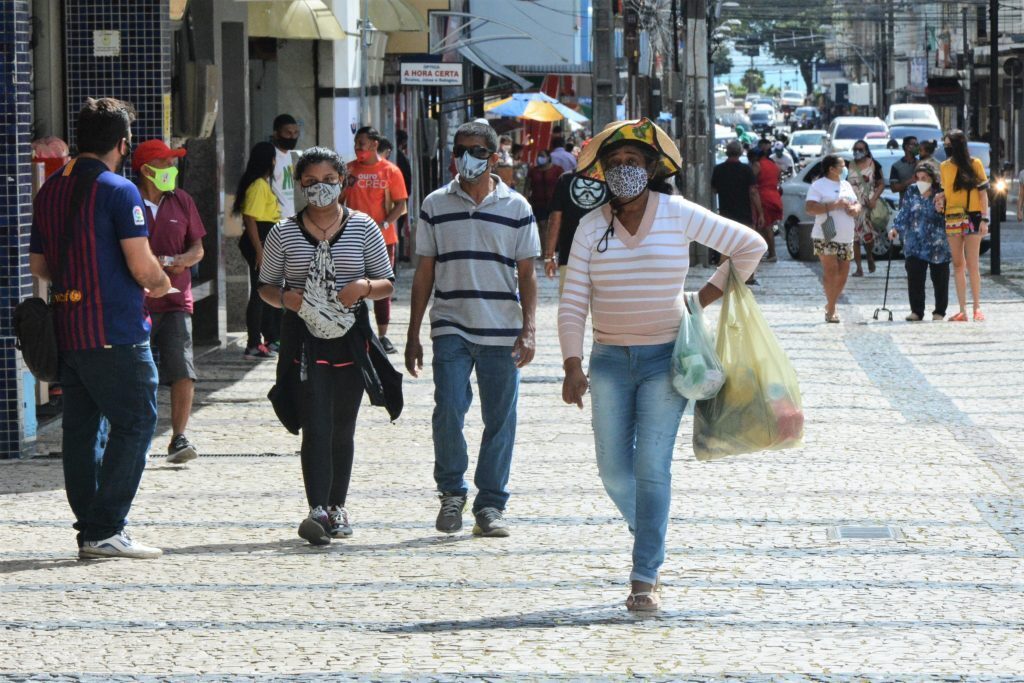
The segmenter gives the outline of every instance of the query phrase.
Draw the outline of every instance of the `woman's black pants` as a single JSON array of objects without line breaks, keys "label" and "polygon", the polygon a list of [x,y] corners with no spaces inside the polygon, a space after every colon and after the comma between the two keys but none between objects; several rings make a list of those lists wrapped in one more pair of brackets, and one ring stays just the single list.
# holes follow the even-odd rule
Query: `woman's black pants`
[{"label": "woman's black pants", "polygon": [[[264,342],[269,343],[278,342],[280,338],[281,315],[283,311],[264,302],[258,292],[259,284],[259,275],[256,269],[255,250],[247,234],[242,234],[239,244],[239,248],[249,267],[250,291],[246,312],[247,342],[247,348],[253,348]],[[261,243],[265,240],[274,222],[256,222]]]},{"label": "woman's black pants", "polygon": [[908,279],[908,290],[910,307],[912,312],[924,320],[926,276],[929,270],[934,291],[935,303],[933,313],[944,317],[948,303],[948,295],[950,272],[950,263],[932,263],[913,257],[905,257],[905,263]]},{"label": "woman's black pants", "polygon": [[301,450],[301,461],[306,494],[310,508],[345,505],[353,463],[355,425],[364,390],[361,371],[355,363],[339,367],[321,364],[310,358],[307,380],[302,383]]}]

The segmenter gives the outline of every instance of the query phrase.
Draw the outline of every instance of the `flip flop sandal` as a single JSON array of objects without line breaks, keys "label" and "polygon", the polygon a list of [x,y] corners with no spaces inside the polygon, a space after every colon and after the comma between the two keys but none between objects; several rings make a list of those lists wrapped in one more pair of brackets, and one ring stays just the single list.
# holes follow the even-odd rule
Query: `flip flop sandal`
[{"label": "flip flop sandal", "polygon": [[980,309],[976,309],[973,313],[973,320],[976,322],[984,322],[986,318],[984,314]]},{"label": "flip flop sandal", "polygon": [[953,322],[967,322],[968,318],[964,312],[958,312],[947,319],[948,321]]},{"label": "flip flop sandal", "polygon": [[825,321],[828,323],[840,323],[841,321],[839,315],[834,313],[832,314],[825,313]]}]

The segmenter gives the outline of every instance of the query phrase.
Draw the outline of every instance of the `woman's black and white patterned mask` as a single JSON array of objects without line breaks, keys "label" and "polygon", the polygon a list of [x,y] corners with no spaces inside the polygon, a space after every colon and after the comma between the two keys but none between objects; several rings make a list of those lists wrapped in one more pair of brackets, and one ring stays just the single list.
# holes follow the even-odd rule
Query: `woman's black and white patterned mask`
[{"label": "woman's black and white patterned mask", "polygon": [[310,186],[301,188],[308,203],[313,206],[320,208],[325,208],[338,201],[341,191],[341,183],[332,183],[320,182]]},{"label": "woman's black and white patterned mask", "polygon": [[621,199],[630,199],[639,195],[646,189],[649,181],[646,168],[638,166],[620,165],[605,171],[604,175],[608,188],[613,195]]}]

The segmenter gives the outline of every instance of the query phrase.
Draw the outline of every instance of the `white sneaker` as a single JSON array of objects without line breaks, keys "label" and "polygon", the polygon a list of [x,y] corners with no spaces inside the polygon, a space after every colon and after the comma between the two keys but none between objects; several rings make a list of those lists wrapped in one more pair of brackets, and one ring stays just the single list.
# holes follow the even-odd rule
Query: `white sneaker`
[{"label": "white sneaker", "polygon": [[99,541],[85,541],[79,552],[79,558],[108,557],[120,557],[136,559],[151,559],[159,557],[164,553],[161,549],[144,545],[132,539],[127,530],[124,530],[118,534]]},{"label": "white sneaker", "polygon": [[328,510],[329,525],[328,532],[334,538],[351,536],[353,532],[347,511],[344,507],[336,506],[330,506]]}]

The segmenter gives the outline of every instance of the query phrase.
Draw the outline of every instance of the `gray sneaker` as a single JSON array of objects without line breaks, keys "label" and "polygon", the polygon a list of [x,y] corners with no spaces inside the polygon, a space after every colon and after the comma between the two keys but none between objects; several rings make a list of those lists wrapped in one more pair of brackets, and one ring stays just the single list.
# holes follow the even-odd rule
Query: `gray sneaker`
[{"label": "gray sneaker", "polygon": [[493,507],[486,507],[475,513],[476,524],[473,529],[473,534],[477,536],[492,537],[508,537],[510,534],[508,527],[504,520],[503,512]]},{"label": "gray sneaker", "polygon": [[331,536],[335,538],[351,536],[353,532],[347,511],[344,507],[336,506],[330,506],[328,510],[329,526],[328,531]]},{"label": "gray sneaker", "polygon": [[328,532],[330,524],[327,512],[320,506],[310,510],[308,517],[301,522],[297,532],[299,536],[313,545],[326,545],[331,543],[331,537]]},{"label": "gray sneaker", "polygon": [[467,499],[466,495],[455,493],[442,493],[439,495],[441,502],[441,507],[436,520],[435,527],[438,531],[446,533],[454,533],[458,531],[462,528],[462,517],[466,505]]}]

